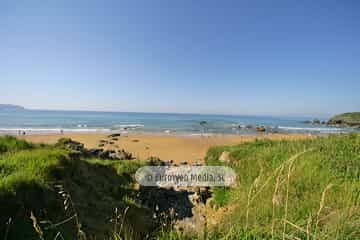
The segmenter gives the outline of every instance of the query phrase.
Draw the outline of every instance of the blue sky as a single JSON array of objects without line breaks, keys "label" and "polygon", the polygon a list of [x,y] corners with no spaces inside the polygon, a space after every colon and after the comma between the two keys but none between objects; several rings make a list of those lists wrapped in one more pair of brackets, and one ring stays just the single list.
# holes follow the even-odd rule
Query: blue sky
[{"label": "blue sky", "polygon": [[14,1],[0,1],[0,103],[18,104],[31,108],[89,110],[214,113],[275,115],[302,115],[325,116],[340,112],[360,111],[360,1],[190,1],[39,1]]}]

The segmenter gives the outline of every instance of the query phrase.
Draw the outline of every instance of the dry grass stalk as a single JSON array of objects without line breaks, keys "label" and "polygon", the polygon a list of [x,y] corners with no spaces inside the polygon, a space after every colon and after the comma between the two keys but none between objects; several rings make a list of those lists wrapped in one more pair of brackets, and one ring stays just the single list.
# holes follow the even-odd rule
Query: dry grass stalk
[{"label": "dry grass stalk", "polygon": [[5,230],[4,240],[7,240],[8,235],[10,227],[12,222],[12,218],[10,217],[6,223],[6,232]]},{"label": "dry grass stalk", "polygon": [[36,218],[32,211],[31,211],[30,215],[30,219],[32,220],[33,227],[36,232],[41,240],[45,240],[44,237],[43,231],[42,230],[38,223]]},{"label": "dry grass stalk", "polygon": [[287,162],[289,163],[287,175],[286,195],[285,204],[285,209],[284,216],[283,221],[284,219],[283,228],[283,240],[285,239],[286,233],[286,227],[287,223],[286,222],[287,220],[288,208],[289,192],[291,175],[293,170],[293,165],[296,159],[303,154],[307,152],[313,150],[311,149],[309,150],[305,150],[292,156]]},{"label": "dry grass stalk", "polygon": [[120,228],[120,234],[123,230],[124,223],[125,221],[126,215],[129,209],[129,206],[127,206],[124,211],[122,220]]},{"label": "dry grass stalk", "polygon": [[246,219],[245,230],[247,230],[248,226],[248,222],[250,206],[252,201],[251,195],[255,186],[258,184],[261,174],[259,174],[259,176],[255,178],[254,182],[252,183],[248,192],[247,201],[246,215]]},{"label": "dry grass stalk", "polygon": [[309,213],[309,217],[307,221],[306,234],[307,232],[307,240],[310,240],[310,230],[312,219],[311,213],[310,215]]},{"label": "dry grass stalk", "polygon": [[271,231],[272,239],[274,239],[274,235],[275,219],[275,207],[276,205],[280,205],[279,194],[279,189],[282,182],[281,179],[281,177],[283,169],[283,164],[280,169],[277,177],[272,200],[272,222]]},{"label": "dry grass stalk", "polygon": [[313,150],[314,149],[310,149],[299,153],[293,156],[283,163],[277,168],[274,171],[272,175],[270,175],[264,183],[259,189],[253,196],[251,200],[251,202],[259,195],[266,186],[277,173],[286,163],[291,162],[295,160],[299,157],[305,153]]},{"label": "dry grass stalk", "polygon": [[305,229],[287,220],[284,220],[286,223],[298,230],[307,234],[307,236],[311,236],[314,237],[314,235],[310,234],[308,231],[308,229]]},{"label": "dry grass stalk", "polygon": [[313,239],[316,239],[316,237],[318,225],[320,221],[320,216],[321,212],[325,205],[325,199],[327,191],[331,189],[332,186],[333,188],[333,183],[332,185],[331,183],[327,185],[322,193],[322,196],[319,204],[319,208],[317,212],[316,218],[315,231],[315,238]]}]

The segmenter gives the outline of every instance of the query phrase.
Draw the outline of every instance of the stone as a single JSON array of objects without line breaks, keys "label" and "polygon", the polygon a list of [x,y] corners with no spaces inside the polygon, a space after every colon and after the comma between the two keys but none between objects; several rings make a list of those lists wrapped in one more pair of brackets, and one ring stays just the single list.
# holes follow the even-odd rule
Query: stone
[{"label": "stone", "polygon": [[266,132],[266,128],[263,126],[259,126],[261,127],[256,127],[256,131],[259,132]]},{"label": "stone", "polygon": [[311,122],[314,124],[320,124],[321,123],[319,119],[315,119]]},{"label": "stone", "polygon": [[122,135],[119,133],[113,133],[115,134],[111,134],[106,137],[110,138],[119,137]]},{"label": "stone", "polygon": [[219,158],[219,161],[224,162],[229,162],[231,161],[230,156],[230,152],[226,151],[222,152],[222,153]]}]

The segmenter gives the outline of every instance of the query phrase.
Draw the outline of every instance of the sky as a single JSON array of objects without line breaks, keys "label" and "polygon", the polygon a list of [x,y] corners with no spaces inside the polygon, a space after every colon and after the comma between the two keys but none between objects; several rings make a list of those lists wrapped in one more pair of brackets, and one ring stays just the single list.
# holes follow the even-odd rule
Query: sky
[{"label": "sky", "polygon": [[5,0],[0,2],[0,103],[17,104],[29,108],[44,109],[153,112],[204,113],[255,115],[299,115],[326,116],[341,112],[360,111],[360,2],[347,0],[288,1],[239,1],[186,0],[170,1],[163,0],[125,1],[75,1]]}]

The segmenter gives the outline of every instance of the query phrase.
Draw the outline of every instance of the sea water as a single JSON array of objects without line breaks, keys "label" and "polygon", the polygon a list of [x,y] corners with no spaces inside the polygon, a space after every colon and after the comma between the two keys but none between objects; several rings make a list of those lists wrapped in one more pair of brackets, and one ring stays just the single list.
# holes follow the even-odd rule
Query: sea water
[{"label": "sea water", "polygon": [[[350,128],[338,128],[325,125],[317,125],[305,124],[304,121],[312,118],[300,117],[283,117],[261,116],[223,115],[199,114],[156,113],[120,112],[71,111],[30,110],[14,111],[0,111],[0,134],[16,134],[20,131],[32,134],[43,133],[80,132],[119,132],[123,131],[165,133],[192,134],[214,133],[227,134],[251,134],[256,132],[256,126],[265,126],[269,132],[292,133],[317,133],[322,134],[358,131]],[[206,123],[200,124],[201,121],[206,121]]]}]

